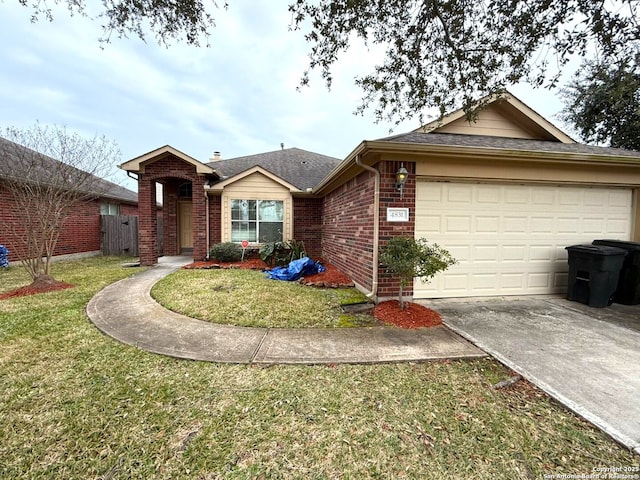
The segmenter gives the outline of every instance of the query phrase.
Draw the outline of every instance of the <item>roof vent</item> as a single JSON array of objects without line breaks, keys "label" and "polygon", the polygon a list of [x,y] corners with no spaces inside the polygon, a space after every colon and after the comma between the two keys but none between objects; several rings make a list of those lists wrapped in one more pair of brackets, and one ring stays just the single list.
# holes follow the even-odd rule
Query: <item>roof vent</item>
[{"label": "roof vent", "polygon": [[282,141],[280,144],[282,150],[284,150],[284,144]]}]

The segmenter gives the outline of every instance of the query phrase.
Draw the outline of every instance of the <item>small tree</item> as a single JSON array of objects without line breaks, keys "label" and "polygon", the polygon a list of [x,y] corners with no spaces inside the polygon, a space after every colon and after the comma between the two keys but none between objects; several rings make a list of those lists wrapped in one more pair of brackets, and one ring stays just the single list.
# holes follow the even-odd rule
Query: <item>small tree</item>
[{"label": "small tree", "polygon": [[27,129],[8,128],[0,140],[0,186],[9,192],[15,212],[3,226],[3,231],[13,252],[19,259],[34,282],[53,282],[50,273],[50,263],[65,222],[76,208],[103,195],[112,184],[102,179],[119,159],[120,153],[116,144],[103,137],[83,138],[77,134],[67,132],[65,127],[47,127],[37,124]]},{"label": "small tree", "polygon": [[448,251],[437,244],[431,244],[424,238],[416,239],[409,237],[394,237],[381,249],[380,262],[385,265],[388,272],[398,277],[400,281],[399,298],[400,309],[404,309],[403,289],[411,283],[416,276],[427,282],[437,273],[445,270],[457,262]]}]

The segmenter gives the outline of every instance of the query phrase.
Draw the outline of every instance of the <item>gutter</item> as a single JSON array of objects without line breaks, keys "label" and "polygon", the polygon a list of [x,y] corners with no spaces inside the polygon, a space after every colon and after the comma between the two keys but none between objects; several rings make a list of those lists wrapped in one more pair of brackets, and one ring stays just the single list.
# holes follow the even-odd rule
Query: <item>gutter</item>
[{"label": "gutter", "polygon": [[373,236],[372,283],[371,292],[367,294],[368,298],[373,299],[377,298],[377,294],[379,279],[378,271],[379,269],[379,247],[380,211],[380,172],[376,169],[361,162],[360,154],[355,155],[355,164],[367,171],[372,172],[374,175],[375,186],[374,187],[374,213]]}]

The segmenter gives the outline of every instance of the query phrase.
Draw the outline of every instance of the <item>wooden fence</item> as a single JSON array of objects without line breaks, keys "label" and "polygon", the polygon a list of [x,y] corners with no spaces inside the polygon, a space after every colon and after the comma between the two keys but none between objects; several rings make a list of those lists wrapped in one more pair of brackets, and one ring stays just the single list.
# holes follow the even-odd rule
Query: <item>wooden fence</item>
[{"label": "wooden fence", "polygon": [[[104,255],[123,255],[138,256],[138,217],[129,215],[101,215],[101,253]],[[157,222],[157,230],[158,254],[163,256],[163,226],[162,217],[158,217]]]},{"label": "wooden fence", "polygon": [[127,215],[101,215],[101,251],[103,255],[123,255],[138,256],[138,217]]}]

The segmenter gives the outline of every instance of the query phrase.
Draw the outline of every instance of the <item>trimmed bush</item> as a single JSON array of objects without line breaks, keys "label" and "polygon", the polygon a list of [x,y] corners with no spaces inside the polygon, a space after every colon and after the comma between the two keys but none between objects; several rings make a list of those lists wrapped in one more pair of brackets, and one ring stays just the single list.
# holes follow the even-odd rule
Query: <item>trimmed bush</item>
[{"label": "trimmed bush", "polygon": [[242,254],[242,247],[238,244],[231,242],[226,242],[213,245],[210,250],[210,258],[217,261],[224,262],[235,262],[241,260]]}]

